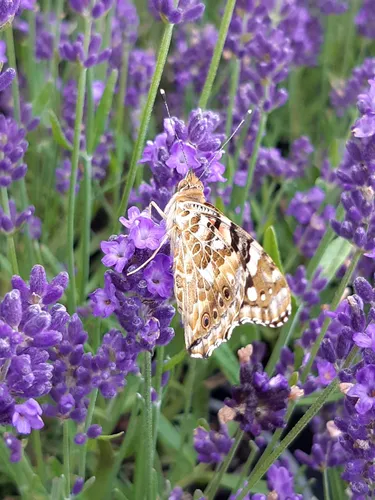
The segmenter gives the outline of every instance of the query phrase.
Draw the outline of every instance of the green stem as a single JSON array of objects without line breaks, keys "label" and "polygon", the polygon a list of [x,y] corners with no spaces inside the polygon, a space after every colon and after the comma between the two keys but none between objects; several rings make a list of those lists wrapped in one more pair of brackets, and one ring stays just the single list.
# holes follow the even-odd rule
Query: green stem
[{"label": "green stem", "polygon": [[[98,389],[94,389],[92,393],[89,406],[84,428],[86,432],[91,424],[94,412],[98,394]],[[87,447],[87,442],[80,447],[79,477],[85,478],[86,469]]]},{"label": "green stem", "polygon": [[245,480],[249,475],[250,470],[255,459],[256,455],[259,450],[258,446],[256,445],[254,441],[250,441],[250,452],[246,461],[243,467],[240,475],[236,485],[232,490],[233,493],[235,493],[241,488],[244,483]]},{"label": "green stem", "polygon": [[328,471],[327,467],[324,467],[323,472],[323,480],[324,496],[324,500],[330,500],[329,482],[328,475]]},{"label": "green stem", "polygon": [[38,84],[38,74],[35,70],[35,63],[36,65],[35,56],[35,38],[36,34],[35,29],[35,14],[34,10],[29,10],[27,13],[28,24],[29,26],[29,30],[27,46],[27,58],[28,76],[27,80],[29,91],[29,97],[31,102],[35,98],[35,92],[36,84]]},{"label": "green stem", "polygon": [[146,500],[153,500],[152,495],[153,453],[153,438],[152,415],[151,390],[151,353],[145,351],[144,356],[144,399],[145,403],[144,412],[144,466],[144,483],[146,486]]},{"label": "green stem", "polygon": [[341,74],[343,78],[346,78],[349,67],[350,69],[351,62],[353,59],[353,47],[355,47],[355,44],[353,44],[353,38],[355,31],[355,23],[354,18],[358,8],[358,0],[352,0],[349,4],[349,10],[346,14],[346,25],[344,33],[345,33],[345,47],[343,53],[343,62]]},{"label": "green stem", "polygon": [[163,369],[163,373],[173,369],[175,367],[182,362],[185,358],[187,354],[187,352],[185,348],[184,348],[180,351],[170,359],[164,363]]},{"label": "green stem", "polygon": [[67,497],[70,498],[70,442],[70,438],[69,421],[65,420],[63,424],[63,467],[65,479],[65,492]]},{"label": "green stem", "polygon": [[82,250],[82,273],[80,285],[80,302],[83,303],[86,297],[86,287],[89,279],[90,265],[90,248],[91,226],[92,196],[92,165],[91,158],[84,160],[84,169],[83,192],[84,197],[83,208],[83,217]]},{"label": "green stem", "polygon": [[[241,62],[239,59],[235,58],[231,61],[231,72],[229,94],[229,103],[227,109],[226,130],[226,137],[229,137],[231,135],[233,123],[233,115],[235,102],[235,98],[238,91],[239,79],[240,78]],[[228,173],[228,183],[231,184],[234,175],[233,168],[230,168],[230,171]],[[227,158],[226,162],[227,168],[234,163],[232,163]]]},{"label": "green stem", "polygon": [[238,427],[236,433],[235,440],[228,454],[224,460],[208,485],[204,493],[205,497],[209,500],[214,500],[217,491],[220,485],[223,476],[226,472],[231,463],[241,441],[244,435],[244,431],[243,431]]},{"label": "green stem", "polygon": [[161,408],[162,402],[162,380],[163,370],[164,354],[165,350],[164,346],[157,347],[156,358],[156,368],[154,388],[156,392],[158,400],[154,405],[153,433],[153,453],[155,454],[158,432],[158,427]]},{"label": "green stem", "polygon": [[266,373],[271,376],[278,361],[279,361],[281,349],[288,344],[298,326],[300,325],[299,317],[303,309],[303,304],[297,310],[293,319],[290,325],[286,325],[281,329],[281,333],[278,338],[266,367]]},{"label": "green stem", "polygon": [[240,213],[239,222],[241,226],[243,224],[245,203],[249,195],[253,180],[255,168],[262,139],[265,132],[267,120],[267,115],[264,111],[260,110],[260,120],[256,138],[248,170],[246,183],[245,187],[241,190],[240,197],[239,208],[240,206]]},{"label": "green stem", "polygon": [[[8,254],[8,258],[11,264],[13,274],[19,274],[19,270],[18,265],[16,250],[14,239],[12,234],[8,234],[7,237]],[[8,194],[6,187],[1,187],[1,194],[2,202],[4,213],[10,218],[10,212]]]},{"label": "green stem", "polygon": [[113,196],[115,208],[119,205],[119,200],[121,181],[124,159],[124,120],[125,112],[124,105],[126,93],[128,70],[129,54],[130,48],[128,44],[125,44],[122,54],[122,61],[119,85],[117,111],[116,120],[116,153],[115,182]]},{"label": "green stem", "polygon": [[40,432],[37,430],[33,430],[32,435],[31,434],[33,449],[35,454],[36,460],[36,467],[37,473],[43,485],[46,485],[46,473],[45,466],[42,449]]},{"label": "green stem", "polygon": [[236,2],[236,0],[228,0],[224,11],[219,30],[218,38],[208,72],[201,96],[199,102],[199,108],[206,108],[211,92],[213,84],[215,79],[222,54],[229,27]]},{"label": "green stem", "polygon": [[262,463],[255,469],[253,474],[250,477],[248,483],[237,498],[237,500],[244,500],[245,497],[258,482],[277,459],[290,445],[299,434],[323,406],[329,397],[337,387],[336,378],[321,394],[314,404],[309,408],[303,416],[281,442],[272,453],[271,452]]},{"label": "green stem", "polygon": [[[84,66],[80,66],[79,72],[76,107],[75,114],[74,137],[73,144],[73,148],[71,164],[71,173],[68,200],[67,229],[67,243],[68,267],[70,282],[68,297],[68,303],[71,314],[76,310],[76,288],[75,267],[74,244],[74,232],[76,193],[76,184],[78,165],[80,153],[80,147],[81,131],[83,119],[84,102],[85,98],[86,76],[87,70]],[[84,32],[84,54],[86,54],[90,40],[92,21],[90,17],[84,17],[84,23],[85,27]]]},{"label": "green stem", "polygon": [[131,190],[134,184],[138,162],[141,157],[152,112],[157,92],[166,61],[172,37],[173,29],[173,25],[167,24],[164,29],[164,32],[161,43],[155,69],[146,102],[142,112],[138,136],[135,144],[128,174],[128,176],[124,191],[118,210],[116,219],[114,223],[113,232],[115,234],[119,216],[124,214],[127,208],[129,198]]},{"label": "green stem", "polygon": [[5,34],[7,49],[7,54],[9,66],[16,70],[16,75],[12,83],[12,93],[14,113],[14,117],[17,122],[21,124],[20,103],[19,84],[17,67],[15,49],[13,31],[12,24],[6,29]]},{"label": "green stem", "polygon": [[[330,306],[330,311],[335,311],[337,308],[341,300],[346,287],[348,284],[353,274],[362,255],[362,251],[357,249],[346,272],[337,289],[333,299]],[[301,376],[301,380],[303,384],[306,381],[307,377],[311,370],[312,365],[318,352],[329,325],[330,323],[330,318],[326,318],[324,322],[320,333],[318,337],[312,347],[308,361],[305,366],[303,370]]]}]

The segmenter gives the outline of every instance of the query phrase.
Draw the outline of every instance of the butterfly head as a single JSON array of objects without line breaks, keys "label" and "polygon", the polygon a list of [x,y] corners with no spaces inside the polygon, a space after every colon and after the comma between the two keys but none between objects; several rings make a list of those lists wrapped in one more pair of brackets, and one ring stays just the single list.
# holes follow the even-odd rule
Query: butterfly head
[{"label": "butterfly head", "polygon": [[184,179],[181,180],[178,185],[177,190],[178,193],[185,193],[190,195],[188,196],[197,195],[202,198],[204,188],[203,184],[194,173],[192,170],[189,170]]}]

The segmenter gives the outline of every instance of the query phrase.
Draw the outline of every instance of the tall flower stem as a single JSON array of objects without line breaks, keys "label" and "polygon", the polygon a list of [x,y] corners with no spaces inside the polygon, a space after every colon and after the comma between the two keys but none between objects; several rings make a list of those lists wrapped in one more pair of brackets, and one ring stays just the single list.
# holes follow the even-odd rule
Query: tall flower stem
[{"label": "tall flower stem", "polygon": [[[71,164],[71,173],[68,200],[67,235],[67,243],[68,269],[70,277],[70,283],[68,297],[68,303],[71,314],[76,309],[76,290],[75,267],[74,244],[74,227],[76,195],[76,183],[79,157],[80,153],[80,146],[81,130],[83,118],[86,82],[86,76],[87,70],[84,66],[80,66],[79,71],[76,108],[75,111],[75,118],[74,133],[73,148]],[[92,21],[90,17],[84,17],[84,52],[86,55],[90,39]]]},{"label": "tall flower stem", "polygon": [[36,464],[37,472],[42,484],[46,485],[46,475],[45,464],[44,462],[42,448],[40,432],[37,430],[33,430],[31,437],[32,439],[32,444],[36,459]]},{"label": "tall flower stem", "polygon": [[244,435],[244,431],[242,431],[239,426],[236,432],[235,440],[228,454],[213,477],[211,482],[208,485],[205,491],[205,497],[209,500],[214,500],[217,491],[220,485],[223,476],[226,472],[231,463],[241,441]]},{"label": "tall flower stem", "polygon": [[[358,249],[355,253],[347,270],[337,289],[333,299],[330,306],[330,311],[335,311],[339,304],[341,300],[346,287],[348,284],[353,274],[362,255],[362,251]],[[328,327],[330,323],[330,318],[326,318],[324,322],[320,333],[318,337],[312,347],[308,361],[305,366],[302,372],[301,377],[301,381],[305,382],[309,373],[310,373],[312,365],[319,350],[322,341],[327,331]]]},{"label": "tall flower stem", "polygon": [[208,72],[201,96],[199,102],[199,108],[206,108],[217,72],[222,54],[226,38],[236,2],[236,0],[228,0],[225,8],[219,30],[218,38]]},{"label": "tall flower stem", "polygon": [[[16,70],[16,76],[12,83],[12,93],[13,103],[14,117],[18,124],[21,125],[21,112],[20,103],[19,84],[16,58],[14,40],[13,29],[11,25],[5,32],[5,36],[7,48],[7,54],[9,65]],[[20,189],[20,196],[23,209],[28,206],[28,199],[25,180],[24,177],[18,181]],[[33,248],[28,229],[24,232],[26,232],[27,260],[30,265],[33,261]]]},{"label": "tall flower stem", "polygon": [[145,351],[144,356],[144,399],[145,403],[144,412],[144,432],[143,436],[144,448],[144,457],[145,461],[144,466],[144,483],[146,486],[146,500],[153,500],[152,495],[153,458],[153,438],[152,415],[151,392],[151,353]]},{"label": "tall flower stem", "polygon": [[162,381],[164,358],[164,353],[165,349],[163,345],[157,348],[156,357],[156,368],[154,388],[156,392],[158,400],[154,405],[153,431],[153,452],[155,455],[156,443],[157,445],[158,427],[160,414],[162,402]]},{"label": "tall flower stem", "polygon": [[265,132],[267,120],[267,115],[264,111],[260,111],[260,120],[258,129],[253,150],[248,169],[246,183],[245,187],[241,190],[239,206],[240,207],[240,211],[239,222],[241,226],[243,224],[245,203],[248,197],[253,181],[256,164],[262,139]]},{"label": "tall flower stem", "polygon": [[[98,389],[94,389],[94,391],[92,392],[89,406],[84,427],[85,433],[91,424],[94,412],[98,394]],[[87,447],[87,442],[81,446],[80,451],[79,471],[79,475],[83,478],[85,478],[86,467]]]},{"label": "tall flower stem", "polygon": [[134,184],[138,162],[141,157],[152,112],[157,93],[169,50],[174,26],[171,24],[166,24],[161,42],[155,69],[145,105],[142,112],[138,136],[134,147],[124,192],[118,209],[116,219],[114,222],[113,231],[115,233],[118,222],[118,218],[126,211],[131,190]]},{"label": "tall flower stem", "polygon": [[117,110],[116,121],[116,157],[115,180],[114,190],[113,194],[114,204],[115,208],[119,205],[119,199],[124,157],[124,118],[125,112],[124,105],[126,93],[128,72],[128,68],[130,47],[128,43],[125,43],[122,55],[121,71],[119,85]]},{"label": "tall flower stem", "polygon": [[71,489],[70,484],[70,439],[69,420],[65,420],[63,424],[63,468],[64,472],[66,489],[65,490],[66,495],[69,499]]},{"label": "tall flower stem", "polygon": [[[11,264],[12,268],[12,272],[15,274],[19,274],[19,271],[16,251],[14,239],[12,234],[7,236],[8,254],[8,258]],[[9,218],[10,212],[8,195],[7,188],[3,187],[1,189],[1,194],[3,209],[5,213]]]},{"label": "tall flower stem", "polygon": [[[310,407],[297,423],[275,449],[276,442],[272,439],[250,477],[248,483],[237,498],[237,500],[244,500],[245,497],[263,476],[269,468],[290,445],[299,434],[303,430],[329,399],[338,387],[338,380],[337,376],[319,395],[315,402]],[[343,366],[343,370],[351,365],[357,354],[358,348],[355,346],[349,354]],[[295,404],[291,404],[291,408],[287,415],[291,415]],[[276,432],[279,438],[283,430],[279,428]]]}]

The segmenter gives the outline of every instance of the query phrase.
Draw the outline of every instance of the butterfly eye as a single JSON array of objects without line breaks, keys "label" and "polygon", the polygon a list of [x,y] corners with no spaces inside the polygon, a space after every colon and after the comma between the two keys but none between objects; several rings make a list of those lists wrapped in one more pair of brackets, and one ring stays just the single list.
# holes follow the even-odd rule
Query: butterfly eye
[{"label": "butterfly eye", "polygon": [[204,313],[202,317],[202,326],[207,329],[209,326],[210,322],[210,318],[208,313]]},{"label": "butterfly eye", "polygon": [[223,293],[226,300],[227,298],[227,301],[230,297],[230,291],[228,287],[224,287],[223,289]]}]

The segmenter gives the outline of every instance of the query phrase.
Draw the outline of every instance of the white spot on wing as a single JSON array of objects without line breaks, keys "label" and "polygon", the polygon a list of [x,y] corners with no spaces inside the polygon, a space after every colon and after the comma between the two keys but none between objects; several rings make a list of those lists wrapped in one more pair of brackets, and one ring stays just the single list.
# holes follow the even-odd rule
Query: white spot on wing
[{"label": "white spot on wing", "polygon": [[253,243],[250,247],[250,259],[248,264],[248,268],[251,276],[253,277],[256,275],[258,267],[258,262],[260,258],[260,255],[258,251],[255,247]]},{"label": "white spot on wing", "polygon": [[272,281],[275,282],[276,282],[280,279],[281,275],[280,271],[278,269],[274,269],[272,272]]},{"label": "white spot on wing", "polygon": [[251,301],[256,301],[257,297],[257,292],[255,287],[249,287],[247,291],[247,296],[250,302]]}]

